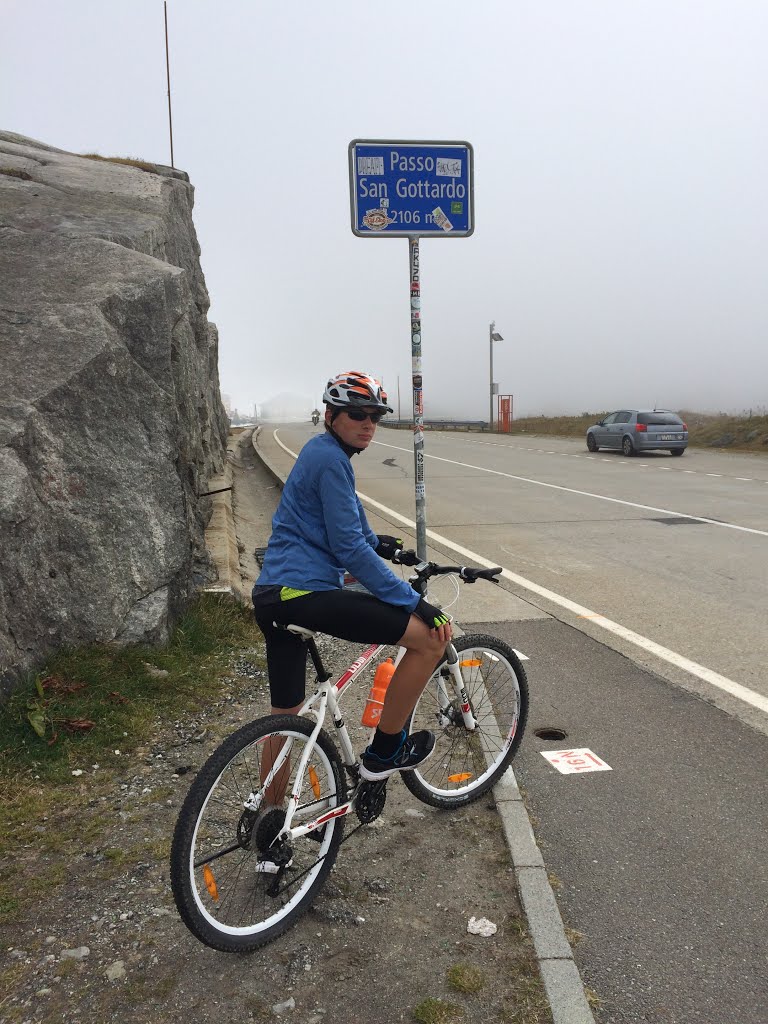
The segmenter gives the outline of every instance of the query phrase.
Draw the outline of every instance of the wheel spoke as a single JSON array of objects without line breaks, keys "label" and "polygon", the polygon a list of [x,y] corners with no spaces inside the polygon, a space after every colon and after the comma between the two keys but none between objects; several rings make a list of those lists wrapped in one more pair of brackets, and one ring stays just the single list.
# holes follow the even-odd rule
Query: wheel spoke
[{"label": "wheel spoke", "polygon": [[[464,685],[476,723],[474,731],[467,730],[451,676],[433,677],[412,714],[411,730],[430,728],[436,732],[435,753],[422,767],[403,775],[403,781],[417,797],[437,806],[456,806],[476,798],[489,789],[503,772],[514,755],[521,738],[527,707],[527,685],[524,672],[515,654],[506,644],[491,637],[463,637],[456,644]],[[451,700],[449,708],[441,710],[437,695],[440,681]]]},{"label": "wheel spoke", "polygon": [[[174,895],[183,919],[198,938],[217,949],[246,951],[273,939],[306,910],[334,862],[343,831],[343,819],[327,821],[321,840],[306,836],[286,841],[276,841],[283,824],[284,808],[266,806],[258,813],[246,809],[245,802],[253,793],[258,796],[271,762],[264,763],[268,745],[272,752],[290,742],[290,756],[269,785],[275,794],[278,774],[286,794],[300,794],[294,820],[296,825],[346,801],[346,789],[338,754],[325,733],[317,739],[303,780],[295,777],[313,725],[299,717],[281,716],[252,723],[222,745],[203,767],[184,804],[174,838],[171,867]],[[277,745],[263,742],[269,737],[277,739]]]}]

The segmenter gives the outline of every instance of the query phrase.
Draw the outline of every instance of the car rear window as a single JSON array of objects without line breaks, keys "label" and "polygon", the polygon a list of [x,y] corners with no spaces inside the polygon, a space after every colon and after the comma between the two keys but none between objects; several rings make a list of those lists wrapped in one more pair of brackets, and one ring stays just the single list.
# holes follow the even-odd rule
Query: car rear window
[{"label": "car rear window", "polygon": [[637,420],[640,424],[654,425],[682,426],[682,421],[679,416],[671,413],[638,413]]}]

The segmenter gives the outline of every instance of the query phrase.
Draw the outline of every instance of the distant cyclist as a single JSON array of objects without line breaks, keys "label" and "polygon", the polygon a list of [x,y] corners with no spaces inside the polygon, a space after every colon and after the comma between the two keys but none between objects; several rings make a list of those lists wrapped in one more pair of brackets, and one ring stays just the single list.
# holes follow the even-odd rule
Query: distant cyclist
[{"label": "distant cyclist", "polygon": [[[379,727],[362,757],[361,776],[368,781],[382,780],[397,771],[414,769],[431,755],[436,738],[427,729],[407,736],[405,724],[453,634],[449,618],[419,595],[380,560],[390,559],[402,545],[401,539],[373,533],[356,493],[351,457],[367,449],[381,417],[392,410],[378,380],[367,374],[352,370],[329,379],[324,394],[325,432],[310,439],[304,446],[288,478],[272,524],[273,530],[253,593],[255,618],[265,637],[273,714],[298,713],[305,698],[306,644],[294,634],[279,628],[279,624],[295,624],[353,642],[402,646],[406,650],[388,687]],[[345,569],[367,588],[369,595],[342,589]]]},{"label": "distant cyclist", "polygon": [[319,421],[320,416],[320,412],[318,409],[314,409],[311,415],[313,425],[317,425]]}]

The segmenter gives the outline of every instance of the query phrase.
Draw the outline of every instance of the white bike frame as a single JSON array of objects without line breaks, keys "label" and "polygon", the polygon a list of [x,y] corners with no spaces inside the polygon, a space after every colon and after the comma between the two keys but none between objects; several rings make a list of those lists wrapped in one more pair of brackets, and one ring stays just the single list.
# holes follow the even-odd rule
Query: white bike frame
[{"label": "white bike frame", "polygon": [[[328,680],[319,683],[317,691],[301,706],[299,716],[314,717],[316,724],[302,754],[295,777],[296,780],[302,780],[329,708],[342,751],[344,766],[352,767],[357,761],[349,733],[340,711],[339,698],[342,692],[387,645],[372,645],[363,652],[335,682]],[[277,839],[283,840],[301,837],[323,826],[327,821],[344,816],[354,809],[356,789],[350,799],[340,806],[332,808],[306,824],[293,826],[292,822],[300,801],[300,792],[295,791],[290,794],[283,827]],[[455,647],[451,643],[446,646],[447,667],[455,686],[465,726],[470,732],[475,730],[477,723],[472,713]],[[291,752],[293,741],[286,739],[258,793],[251,793],[243,805],[247,810],[258,811],[262,800],[261,794],[267,790]],[[442,672],[438,676],[438,700],[441,711],[445,712],[451,704],[445,685]],[[312,630],[290,625],[285,628],[307,640],[316,635]],[[400,647],[395,662],[397,666],[405,653],[405,648]]]}]

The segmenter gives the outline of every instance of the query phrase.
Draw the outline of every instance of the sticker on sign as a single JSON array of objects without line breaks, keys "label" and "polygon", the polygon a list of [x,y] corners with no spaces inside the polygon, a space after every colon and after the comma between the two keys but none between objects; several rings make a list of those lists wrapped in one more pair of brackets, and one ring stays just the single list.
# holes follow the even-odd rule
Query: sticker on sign
[{"label": "sticker on sign", "polygon": [[555,751],[541,751],[542,756],[563,774],[570,774],[600,771],[609,771],[613,769],[589,748],[575,748],[575,749]]},{"label": "sticker on sign", "polygon": [[354,139],[349,146],[351,231],[359,237],[466,237],[474,232],[473,148],[468,142]]}]

